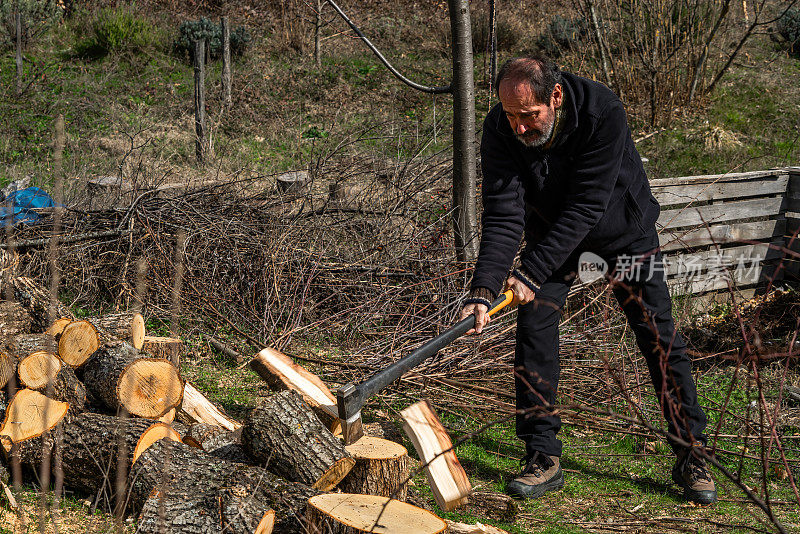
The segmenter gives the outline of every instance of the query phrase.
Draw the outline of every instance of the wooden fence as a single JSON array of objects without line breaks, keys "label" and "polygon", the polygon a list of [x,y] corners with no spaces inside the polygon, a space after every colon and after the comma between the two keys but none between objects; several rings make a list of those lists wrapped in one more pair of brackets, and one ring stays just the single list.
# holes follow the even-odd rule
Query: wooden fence
[{"label": "wooden fence", "polygon": [[661,179],[651,181],[652,190],[662,209],[657,225],[665,261],[668,282],[674,295],[726,294],[731,280],[741,296],[748,298],[764,288],[770,279],[776,281],[800,278],[800,261],[780,248],[785,247],[800,254],[800,244],[791,239],[800,226],[800,166],[754,172]]}]

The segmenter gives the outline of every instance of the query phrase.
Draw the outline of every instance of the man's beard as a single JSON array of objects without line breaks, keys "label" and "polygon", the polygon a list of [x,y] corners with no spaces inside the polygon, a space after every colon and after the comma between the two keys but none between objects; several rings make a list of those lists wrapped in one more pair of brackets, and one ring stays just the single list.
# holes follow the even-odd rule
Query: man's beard
[{"label": "man's beard", "polygon": [[555,123],[555,117],[554,117],[544,132],[539,130],[530,130],[523,135],[515,134],[515,136],[521,143],[527,147],[541,147],[549,141],[553,131]]}]

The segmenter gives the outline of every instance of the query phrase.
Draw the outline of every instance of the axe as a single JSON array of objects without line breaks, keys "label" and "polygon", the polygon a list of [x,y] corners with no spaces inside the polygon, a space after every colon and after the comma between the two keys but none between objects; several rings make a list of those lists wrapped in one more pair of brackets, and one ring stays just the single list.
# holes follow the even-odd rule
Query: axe
[{"label": "axe", "polygon": [[[338,414],[341,421],[344,440],[346,445],[352,444],[363,436],[361,410],[367,400],[401,377],[408,371],[415,367],[464,334],[474,326],[475,316],[471,315],[427,342],[416,350],[385,368],[375,373],[359,384],[349,383],[339,388],[336,394],[337,400]],[[511,290],[507,290],[493,302],[488,313],[491,316],[509,305],[514,306],[517,302]]]}]

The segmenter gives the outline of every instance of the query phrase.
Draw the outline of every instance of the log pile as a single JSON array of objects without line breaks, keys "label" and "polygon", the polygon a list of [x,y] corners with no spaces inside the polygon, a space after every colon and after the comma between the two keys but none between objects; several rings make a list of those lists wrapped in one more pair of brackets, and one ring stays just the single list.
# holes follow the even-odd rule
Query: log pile
[{"label": "log pile", "polygon": [[138,521],[137,532],[324,533],[372,532],[377,520],[386,532],[446,532],[447,524],[431,513],[406,503],[410,466],[407,450],[396,442],[367,436],[347,447],[341,439],[333,394],[319,378],[276,351],[264,350],[250,364],[277,392],[253,408],[242,423],[231,418],[182,377],[171,357],[173,351],[147,353],[148,340],[137,315],[126,313],[79,321],[60,305],[44,300],[47,293],[29,280],[15,283],[19,302],[0,304],[0,341],[0,469],[24,473],[33,484],[43,474],[72,491],[83,492],[118,513],[132,514]]}]

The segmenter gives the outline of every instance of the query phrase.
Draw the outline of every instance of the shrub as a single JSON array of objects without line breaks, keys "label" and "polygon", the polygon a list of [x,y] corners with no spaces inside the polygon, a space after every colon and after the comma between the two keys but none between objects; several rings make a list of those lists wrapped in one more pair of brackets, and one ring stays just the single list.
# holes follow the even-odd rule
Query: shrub
[{"label": "shrub", "polygon": [[[222,26],[206,18],[202,18],[198,20],[182,22],[179,29],[179,35],[175,41],[173,46],[176,53],[193,59],[194,41],[202,39],[206,39],[207,53],[213,60],[222,56]],[[244,26],[239,25],[231,30],[230,36],[231,56],[241,56],[247,50],[253,37]]]},{"label": "shrub", "polygon": [[0,0],[0,17],[2,17],[2,41],[8,44],[15,44],[16,34],[16,26],[15,15],[18,9],[21,15],[22,23],[22,36],[23,46],[27,46],[37,37],[53,25],[60,21],[64,13],[64,9],[57,0]]},{"label": "shrub", "polygon": [[93,20],[91,26],[91,35],[77,44],[75,48],[79,56],[100,57],[116,51],[141,51],[151,46],[155,39],[155,30],[152,24],[137,14],[134,6],[117,6],[119,7],[102,9]]},{"label": "shrub", "polygon": [[775,29],[783,40],[783,46],[788,50],[790,54],[800,57],[800,8],[792,7],[781,16],[776,23]]},{"label": "shrub", "polygon": [[581,18],[569,19],[557,15],[551,19],[547,31],[538,37],[536,43],[538,48],[551,57],[556,58],[560,57],[562,52],[575,49],[582,43],[583,43],[588,32],[588,25],[585,19]]},{"label": "shrub", "polygon": [[[510,51],[515,49],[520,39],[524,37],[523,32],[514,25],[512,21],[504,17],[497,17],[495,21],[495,28],[497,47],[497,51]],[[479,11],[471,19],[473,46],[473,50],[476,54],[488,51],[489,27],[489,18],[487,12]]]}]

